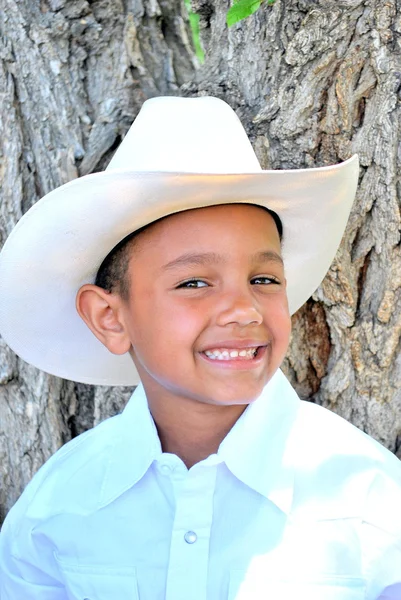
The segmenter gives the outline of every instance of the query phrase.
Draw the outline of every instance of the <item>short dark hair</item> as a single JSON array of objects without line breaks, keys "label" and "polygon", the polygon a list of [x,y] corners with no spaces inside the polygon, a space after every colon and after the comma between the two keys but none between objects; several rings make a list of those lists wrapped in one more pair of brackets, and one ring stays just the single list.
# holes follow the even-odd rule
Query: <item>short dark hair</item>
[{"label": "short dark hair", "polygon": [[148,225],[133,232],[121,240],[109,253],[104,259],[101,264],[96,275],[95,284],[99,287],[110,293],[114,292],[121,296],[123,300],[128,300],[130,283],[128,275],[128,268],[130,257],[138,235],[150,226]]},{"label": "short dark hair", "polygon": [[[110,293],[114,292],[121,296],[126,302],[129,298],[130,282],[128,275],[128,271],[129,261],[138,236],[156,222],[166,219],[168,215],[131,233],[119,242],[109,253],[102,262],[98,270],[94,284]],[[278,230],[280,241],[282,240],[283,232],[282,222],[277,214],[269,209],[265,209],[272,217]]]}]

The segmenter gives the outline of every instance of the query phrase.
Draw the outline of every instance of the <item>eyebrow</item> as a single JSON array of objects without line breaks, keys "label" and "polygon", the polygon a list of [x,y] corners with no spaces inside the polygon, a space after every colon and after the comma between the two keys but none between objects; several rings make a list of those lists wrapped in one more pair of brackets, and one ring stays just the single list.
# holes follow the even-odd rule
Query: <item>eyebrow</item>
[{"label": "eyebrow", "polygon": [[[186,253],[171,261],[162,267],[165,270],[170,270],[182,266],[188,266],[193,265],[202,266],[216,264],[221,264],[226,262],[226,258],[222,255],[212,252],[208,252],[204,253]],[[265,250],[257,253],[251,256],[251,263],[257,263],[274,262],[278,263],[282,266],[284,265],[283,260],[277,252],[270,250]]]}]

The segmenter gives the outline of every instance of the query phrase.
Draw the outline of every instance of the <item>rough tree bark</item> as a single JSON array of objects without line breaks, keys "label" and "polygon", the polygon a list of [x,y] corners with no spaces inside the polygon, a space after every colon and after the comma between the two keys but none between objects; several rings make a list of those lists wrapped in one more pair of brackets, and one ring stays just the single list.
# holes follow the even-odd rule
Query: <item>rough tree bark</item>
[{"label": "rough tree bark", "polygon": [[[229,0],[193,0],[193,7],[201,16],[201,27],[207,62],[196,73],[184,9],[180,0],[0,0],[0,239],[1,243],[23,212],[46,192],[78,175],[103,168],[146,97],[164,94],[212,94],[228,100],[243,121],[264,168],[295,168],[333,163],[359,152],[362,166],[358,196],[343,243],[327,278],[311,300],[294,317],[292,343],[284,367],[301,396],[323,404],[353,422],[400,455],[401,411],[401,362],[398,353],[401,324],[401,266],[399,240],[399,115],[401,2],[397,0],[279,0],[271,7],[264,4],[256,14],[228,30],[224,22]],[[66,440],[121,409],[131,391],[124,389],[93,388],[47,376],[17,359],[3,343],[0,347],[0,521],[39,466]]]}]

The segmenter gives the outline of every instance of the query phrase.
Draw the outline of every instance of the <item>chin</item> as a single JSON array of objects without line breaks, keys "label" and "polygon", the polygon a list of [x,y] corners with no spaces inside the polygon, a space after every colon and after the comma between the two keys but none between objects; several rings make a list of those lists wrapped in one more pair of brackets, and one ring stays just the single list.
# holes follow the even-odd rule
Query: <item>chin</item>
[{"label": "chin", "polygon": [[238,390],[231,390],[227,393],[223,393],[221,392],[210,397],[209,403],[222,406],[245,405],[251,404],[258,399],[262,392],[264,387],[264,385],[259,386],[252,390],[248,389],[242,393]]}]

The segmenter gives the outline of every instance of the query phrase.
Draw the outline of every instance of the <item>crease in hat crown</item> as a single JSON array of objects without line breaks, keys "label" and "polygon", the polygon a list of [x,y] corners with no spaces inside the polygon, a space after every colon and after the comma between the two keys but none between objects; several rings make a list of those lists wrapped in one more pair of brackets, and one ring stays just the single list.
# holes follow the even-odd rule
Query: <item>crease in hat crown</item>
[{"label": "crease in hat crown", "polygon": [[110,353],[82,322],[75,308],[76,293],[83,283],[93,283],[100,264],[113,247],[130,233],[159,218],[177,212],[219,204],[246,203],[260,205],[277,213],[283,223],[284,235],[282,250],[285,267],[290,313],[295,312],[315,291],[329,268],[342,237],[355,194],[358,176],[358,161],[356,156],[340,164],[319,168],[263,171],[241,124],[233,110],[222,100],[207,97],[195,98],[162,97],[146,101],[106,170],[76,179],[52,191],[36,203],[21,219],[9,236],[0,255],[0,332],[6,342],[21,358],[48,373],[78,382],[108,385],[136,385],[140,380],[130,355],[117,356]]},{"label": "crease in hat crown", "polygon": [[[190,98],[164,97],[151,99],[145,102],[138,115],[107,167],[106,171],[118,169],[142,172],[167,172],[225,174],[262,172],[261,167],[243,127],[235,112],[224,101],[211,97]],[[215,132],[215,136],[211,137],[211,132]]]}]

